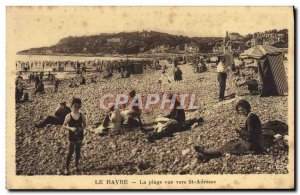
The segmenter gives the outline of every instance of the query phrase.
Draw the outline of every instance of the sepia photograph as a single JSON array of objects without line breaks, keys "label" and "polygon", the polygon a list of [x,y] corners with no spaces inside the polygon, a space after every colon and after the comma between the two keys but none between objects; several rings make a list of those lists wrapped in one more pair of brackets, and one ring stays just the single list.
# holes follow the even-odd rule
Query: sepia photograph
[{"label": "sepia photograph", "polygon": [[140,7],[91,6],[87,7],[51,6],[7,6],[6,11],[6,86],[6,153],[7,189],[14,189],[295,189],[294,139],[294,7],[249,7],[202,7],[198,6]]}]

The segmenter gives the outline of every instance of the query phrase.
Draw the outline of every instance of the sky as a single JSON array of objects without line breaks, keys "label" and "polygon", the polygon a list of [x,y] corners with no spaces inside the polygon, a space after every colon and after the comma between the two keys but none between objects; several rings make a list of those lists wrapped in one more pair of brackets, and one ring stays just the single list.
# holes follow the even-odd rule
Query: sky
[{"label": "sky", "polygon": [[112,33],[150,30],[179,35],[192,36],[203,36],[216,37],[225,36],[226,31],[233,32],[237,32],[243,35],[255,32],[262,32],[266,30],[287,28],[293,25],[292,7],[198,7],[193,7],[7,7],[7,36],[15,41],[14,47],[16,51],[37,47],[48,46],[56,44],[61,38],[69,36],[80,36],[93,35],[103,33]]}]

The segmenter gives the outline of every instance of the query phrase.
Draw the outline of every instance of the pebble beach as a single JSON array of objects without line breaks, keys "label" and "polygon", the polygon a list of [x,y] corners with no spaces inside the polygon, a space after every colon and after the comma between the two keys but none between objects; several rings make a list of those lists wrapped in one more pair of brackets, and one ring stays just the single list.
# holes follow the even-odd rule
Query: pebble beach
[{"label": "pebble beach", "polygon": [[[138,94],[162,93],[158,80],[161,74],[161,70],[146,70],[144,74],[133,75],[129,78],[118,78],[117,74],[110,80],[102,79],[101,74],[97,78],[97,83],[90,83],[89,77],[97,73],[87,73],[87,85],[76,88],[68,88],[69,78],[64,79],[61,84],[58,93],[52,92],[55,86],[45,84],[45,94],[33,94],[33,84],[28,84],[27,88],[30,95],[30,101],[25,103],[16,105],[16,169],[17,175],[59,175],[64,168],[66,156],[68,151],[68,133],[59,126],[50,125],[41,129],[34,128],[34,124],[55,112],[59,102],[66,101],[69,107],[72,97],[79,97],[83,101],[81,112],[85,114],[87,121],[87,125],[80,163],[80,172],[74,173],[71,163],[71,174],[88,175],[126,175],[167,174],[288,174],[288,152],[272,147],[267,149],[266,154],[260,155],[245,155],[241,156],[231,155],[209,160],[208,162],[199,162],[198,155],[192,147],[199,145],[209,148],[217,148],[229,141],[238,137],[234,129],[240,123],[244,122],[244,118],[237,115],[234,107],[236,102],[240,99],[248,100],[252,107],[252,111],[258,115],[263,123],[272,120],[278,120],[287,123],[288,96],[268,97],[263,98],[256,95],[248,95],[240,96],[220,102],[218,100],[218,84],[216,71],[211,70],[201,73],[194,73],[191,65],[179,65],[183,73],[183,80],[175,84],[171,82],[169,92],[178,93],[196,94],[201,103],[199,109],[186,112],[187,119],[198,117],[203,117],[205,123],[194,129],[175,133],[172,137],[166,137],[151,143],[147,141],[146,136],[138,128],[123,132],[119,135],[100,136],[92,131],[97,123],[102,121],[106,110],[100,109],[99,100],[102,95],[109,93],[113,94],[126,93],[134,89]],[[160,110],[154,108],[143,112],[142,119],[154,117],[159,114]],[[170,64],[167,72],[171,79],[173,70]]]}]

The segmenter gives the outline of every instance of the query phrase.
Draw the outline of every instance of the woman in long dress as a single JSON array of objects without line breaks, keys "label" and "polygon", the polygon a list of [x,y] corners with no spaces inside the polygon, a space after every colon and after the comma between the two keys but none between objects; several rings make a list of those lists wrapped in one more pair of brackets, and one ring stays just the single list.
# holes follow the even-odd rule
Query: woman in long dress
[{"label": "woman in long dress", "polygon": [[167,75],[165,70],[163,70],[161,75],[159,81],[161,84],[161,88],[162,92],[166,92],[168,90],[169,86],[169,85],[171,82],[171,80],[169,76]]}]

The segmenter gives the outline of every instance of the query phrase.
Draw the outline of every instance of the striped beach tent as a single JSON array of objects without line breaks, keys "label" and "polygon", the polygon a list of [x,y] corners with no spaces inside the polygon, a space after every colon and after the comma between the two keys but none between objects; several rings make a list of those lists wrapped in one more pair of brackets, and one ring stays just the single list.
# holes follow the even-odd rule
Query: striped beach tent
[{"label": "striped beach tent", "polygon": [[252,58],[257,59],[258,65],[259,82],[262,87],[261,96],[279,96],[287,94],[288,90],[287,78],[283,62],[283,57],[281,51],[276,48],[271,46],[265,45],[258,45],[247,50],[239,56],[245,58]]}]

